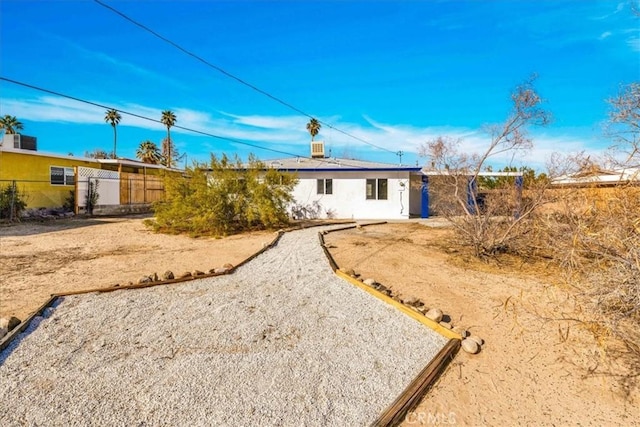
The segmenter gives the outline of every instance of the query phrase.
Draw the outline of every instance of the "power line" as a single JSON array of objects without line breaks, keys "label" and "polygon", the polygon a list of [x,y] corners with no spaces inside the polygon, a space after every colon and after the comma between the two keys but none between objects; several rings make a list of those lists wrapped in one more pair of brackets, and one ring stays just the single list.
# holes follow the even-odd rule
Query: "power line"
[{"label": "power line", "polygon": [[[82,103],[102,108],[107,110],[112,109],[126,115],[157,123],[164,125],[161,120],[152,118],[113,107],[72,96],[26,83],[0,76],[0,79],[17,85],[69,99]],[[221,136],[198,130],[176,125],[172,126],[172,127],[194,133],[219,139],[231,142],[249,146],[260,149],[290,156],[303,157],[298,154],[295,154],[279,150],[269,148],[231,138]]]},{"label": "power line", "polygon": [[[94,2],[120,16],[124,19],[144,30],[189,56],[230,78],[298,113],[309,118],[314,118],[312,115],[252,84],[216,65],[210,62],[198,55],[190,51],[150,28],[128,16],[115,8],[99,0],[94,0]],[[367,141],[340,129],[326,122],[317,119],[319,123],[344,135],[364,143],[368,145],[396,155],[398,153]]]},{"label": "power line", "polygon": [[[98,107],[107,110],[113,109],[123,114],[156,123],[164,125],[161,120],[149,117],[103,104],[86,100],[75,96],[69,95],[56,91],[11,79],[0,75],[0,80],[42,92],[50,94],[82,103]],[[255,148],[276,153],[294,157],[303,158],[308,156],[270,148],[236,139],[222,136],[199,130],[177,125],[174,125],[173,128],[180,129],[189,132],[222,140]],[[366,169],[362,166],[341,162],[342,165],[353,167],[353,168]],[[316,158],[316,160],[326,163],[333,163],[329,159]]]}]

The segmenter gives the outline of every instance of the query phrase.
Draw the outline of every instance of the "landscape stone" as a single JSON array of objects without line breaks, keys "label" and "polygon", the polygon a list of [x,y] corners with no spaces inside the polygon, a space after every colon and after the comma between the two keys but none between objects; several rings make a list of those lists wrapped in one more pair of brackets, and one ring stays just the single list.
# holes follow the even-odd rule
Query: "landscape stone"
[{"label": "landscape stone", "polygon": [[192,276],[191,272],[186,271],[188,272],[184,272],[177,278],[187,278]]},{"label": "landscape stone", "polygon": [[140,278],[139,278],[137,282],[138,284],[149,283],[153,281],[152,277],[148,276],[144,276]]},{"label": "landscape stone", "polygon": [[452,326],[450,322],[441,321],[440,323],[439,321],[439,324],[447,329],[452,329]]},{"label": "landscape stone", "polygon": [[205,274],[205,273],[199,270],[195,270],[192,272],[192,276],[200,276]]},{"label": "landscape stone", "polygon": [[355,277],[356,274],[354,270],[350,268],[340,268],[339,270],[343,273],[350,276]]},{"label": "landscape stone", "polygon": [[460,335],[463,339],[469,337],[470,333],[462,327],[457,326],[452,328],[453,332],[454,332]]},{"label": "landscape stone", "polygon": [[477,343],[480,347],[481,346],[484,344],[484,340],[482,338],[475,336],[469,336],[468,339],[473,341]]},{"label": "landscape stone", "polygon": [[223,268],[228,269],[226,270],[230,270],[234,268],[234,266],[233,265],[229,263],[225,263],[223,266]]},{"label": "landscape stone", "polygon": [[7,325],[8,331],[12,331],[14,329],[19,325],[20,325],[21,321],[20,319],[14,316],[12,316],[8,319],[8,323]]},{"label": "landscape stone", "polygon": [[440,309],[436,308],[432,308],[425,313],[425,316],[431,320],[432,320],[438,323],[442,320],[443,314],[443,313]]},{"label": "landscape stone", "polygon": [[366,278],[368,279],[364,279],[363,282],[365,284],[372,287],[376,285],[376,284],[375,280],[371,278]]},{"label": "landscape stone", "polygon": [[163,279],[166,280],[171,280],[175,278],[175,277],[172,271],[171,271],[168,270],[163,273]]},{"label": "landscape stone", "polygon": [[471,354],[477,354],[480,348],[476,341],[469,339],[471,338],[467,338],[463,340],[462,341],[461,346],[464,351]]},{"label": "landscape stone", "polygon": [[8,328],[3,326],[0,326],[0,339],[2,339],[8,332]]}]

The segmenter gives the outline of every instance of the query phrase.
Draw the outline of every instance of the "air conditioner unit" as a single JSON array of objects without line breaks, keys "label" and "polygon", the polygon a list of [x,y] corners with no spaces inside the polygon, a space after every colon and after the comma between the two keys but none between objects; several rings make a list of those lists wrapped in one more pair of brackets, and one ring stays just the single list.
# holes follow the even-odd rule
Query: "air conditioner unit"
[{"label": "air conditioner unit", "polygon": [[37,138],[25,135],[17,134],[5,134],[3,138],[3,145],[19,149],[37,151]]},{"label": "air conditioner unit", "polygon": [[311,157],[314,158],[324,158],[325,156],[325,151],[324,142],[322,141],[312,141],[311,144]]}]

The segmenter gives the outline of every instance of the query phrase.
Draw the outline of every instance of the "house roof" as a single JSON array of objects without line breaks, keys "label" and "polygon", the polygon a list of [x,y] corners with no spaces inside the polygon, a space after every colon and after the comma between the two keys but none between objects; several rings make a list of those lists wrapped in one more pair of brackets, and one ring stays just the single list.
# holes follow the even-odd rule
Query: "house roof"
[{"label": "house roof", "polygon": [[552,181],[552,185],[614,185],[622,183],[640,183],[640,166],[635,167],[619,168],[608,170],[598,168],[587,171],[583,170],[573,174],[559,176]]},{"label": "house roof", "polygon": [[359,160],[338,158],[313,158],[297,157],[295,158],[288,158],[268,160],[263,161],[267,167],[289,172],[306,171],[382,171],[399,171],[416,172],[422,169],[418,166],[413,166],[373,162]]},{"label": "house roof", "polygon": [[[169,169],[162,165],[145,163],[138,160],[124,158],[110,159],[100,159],[78,156],[74,156],[30,150],[16,148],[0,144],[0,151],[16,153],[27,155],[74,160],[85,162],[90,162],[100,164],[110,164],[137,167],[144,167],[152,169]],[[179,170],[181,169],[171,168],[171,170]]]}]

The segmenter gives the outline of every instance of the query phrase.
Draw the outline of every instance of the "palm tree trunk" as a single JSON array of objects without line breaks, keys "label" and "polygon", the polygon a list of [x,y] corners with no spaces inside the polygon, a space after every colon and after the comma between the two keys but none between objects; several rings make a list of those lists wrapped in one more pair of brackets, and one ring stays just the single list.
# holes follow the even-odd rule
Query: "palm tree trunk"
[{"label": "palm tree trunk", "polygon": [[117,145],[117,134],[116,127],[115,125],[113,126],[114,132],[114,147],[112,155],[112,156],[115,160],[117,157],[116,151]]}]

